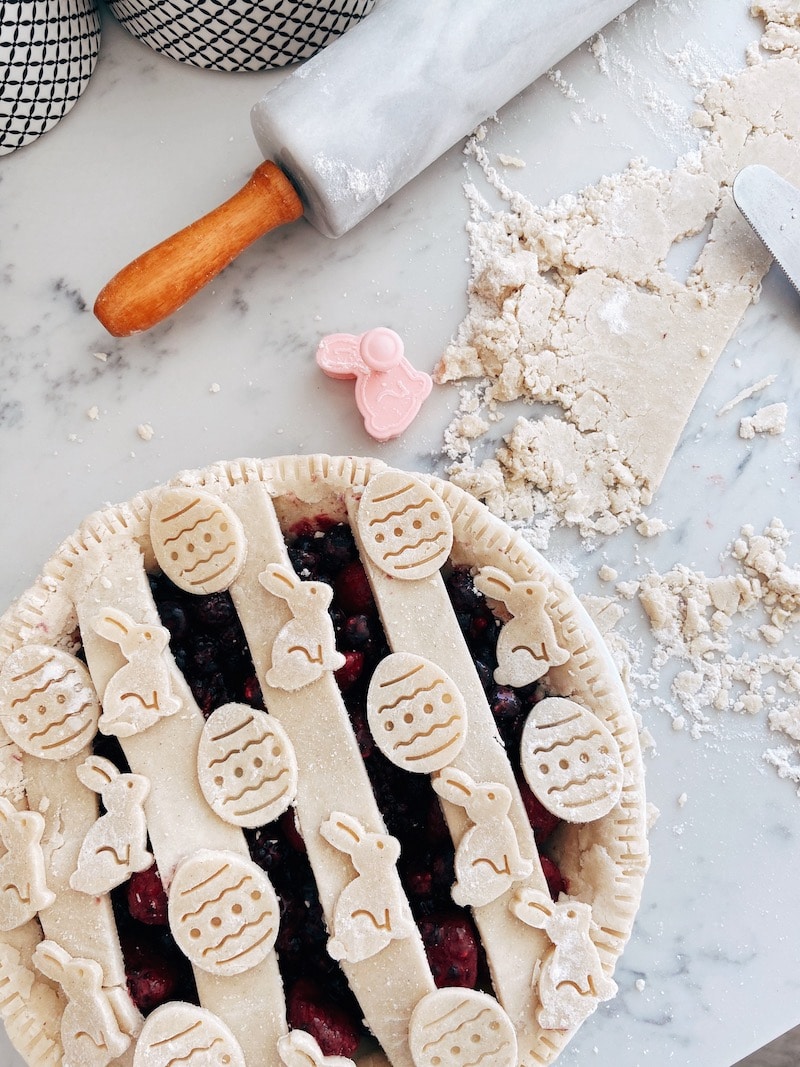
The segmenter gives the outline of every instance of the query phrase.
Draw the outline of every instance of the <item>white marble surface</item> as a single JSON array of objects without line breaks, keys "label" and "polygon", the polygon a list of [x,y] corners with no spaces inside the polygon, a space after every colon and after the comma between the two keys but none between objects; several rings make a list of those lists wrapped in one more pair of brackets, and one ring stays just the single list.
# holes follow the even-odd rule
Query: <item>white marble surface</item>
[{"label": "white marble surface", "polygon": [[[127,259],[232,193],[260,159],[249,126],[249,108],[282,74],[228,75],[191,70],[147,51],[106,18],[99,64],[85,96],[60,126],[0,164],[0,602],[7,603],[31,582],[43,561],[87,512],[190,467],[226,457],[318,450],[377,454],[402,466],[442,470],[441,434],[457,399],[454,390],[436,388],[410,432],[383,447],[368,439],[356,416],[350,387],[321,377],[312,357],[321,334],[389,325],[402,333],[411,362],[430,370],[465,312],[468,271],[464,159],[459,145],[350,234],[331,243],[302,221],[261,241],[174,319],[143,336],[114,341],[89,311],[97,290]],[[642,1064],[725,1067],[800,1021],[798,892],[800,797],[760,759],[770,740],[764,719],[720,716],[714,738],[697,741],[672,731],[667,713],[642,709],[658,750],[648,758],[648,794],[662,814],[652,836],[653,861],[636,930],[617,972],[620,994],[588,1021],[559,1061],[563,1066],[638,1067]],[[602,592],[596,568],[607,561],[624,577],[637,577],[651,563],[662,572],[678,560],[715,572],[720,553],[746,521],[759,527],[778,514],[790,528],[800,527],[798,456],[800,299],[774,269],[700,398],[652,511],[670,522],[671,531],[647,542],[627,532],[588,552],[575,535],[557,530],[549,553],[582,592]],[[616,62],[606,75],[585,46],[560,67],[580,99],[570,99],[545,77],[504,109],[489,146],[528,161],[513,182],[538,203],[581,186],[641,155],[664,167],[692,143],[692,133],[678,118],[692,108],[688,68],[720,73],[742,67],[745,46],[759,34],[743,0],[641,0],[634,14],[606,34]],[[770,373],[776,384],[740,414],[769,401],[787,400],[790,423],[783,437],[740,441],[737,412],[722,420],[713,413],[742,388]],[[0,1037],[0,1062],[6,1067],[21,1063]],[[155,430],[149,442],[136,433],[144,422]]]}]

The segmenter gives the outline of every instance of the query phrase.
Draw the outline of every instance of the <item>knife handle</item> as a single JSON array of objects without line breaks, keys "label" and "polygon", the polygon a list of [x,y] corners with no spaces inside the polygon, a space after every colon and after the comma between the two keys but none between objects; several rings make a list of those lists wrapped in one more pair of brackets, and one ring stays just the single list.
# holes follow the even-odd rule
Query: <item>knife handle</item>
[{"label": "knife handle", "polygon": [[115,275],[102,289],[94,305],[94,314],[111,334],[120,337],[148,329],[177,310],[220,272],[251,243],[274,228],[297,219],[303,214],[303,205],[292,184],[276,164],[266,161],[257,167],[244,187],[217,208],[141,255]]}]

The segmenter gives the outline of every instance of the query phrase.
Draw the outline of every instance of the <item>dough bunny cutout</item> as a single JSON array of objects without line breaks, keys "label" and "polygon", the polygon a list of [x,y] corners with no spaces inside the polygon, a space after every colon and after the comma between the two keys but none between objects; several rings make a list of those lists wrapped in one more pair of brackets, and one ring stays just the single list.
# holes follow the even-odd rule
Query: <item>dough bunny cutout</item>
[{"label": "dough bunny cutout", "polygon": [[361,497],[357,513],[357,527],[365,552],[381,571],[395,578],[410,580],[427,578],[437,573],[448,558],[453,542],[453,530],[451,516],[441,497],[420,479],[391,468],[370,478]]},{"label": "dough bunny cutout", "polygon": [[271,651],[271,666],[266,675],[266,680],[270,686],[287,691],[295,691],[317,680],[327,671],[336,671],[345,664],[345,657],[336,650],[334,628],[328,612],[333,593],[330,585],[317,581],[302,581],[289,567],[274,563],[259,575],[259,581],[268,592],[286,601],[292,616],[276,635]]},{"label": "dough bunny cutout", "polygon": [[146,870],[153,862],[153,857],[147,849],[147,827],[143,804],[149,794],[150,784],[146,777],[132,773],[121,773],[113,763],[105,758],[92,755],[77,768],[77,777],[89,789],[100,795],[105,811],[89,829],[80,849],[76,871],[70,876],[70,886],[77,891],[96,896],[106,893],[128,879],[132,873]]},{"label": "dough bunny cutout", "polygon": [[468,722],[467,707],[463,696],[451,678],[437,665],[412,653],[397,652],[391,654],[378,665],[370,682],[367,698],[367,716],[371,732],[381,752],[394,764],[410,772],[431,773],[440,770],[452,762],[464,746]]},{"label": "dough bunny cutout", "polygon": [[102,733],[128,737],[146,730],[164,717],[174,714],[181,707],[181,702],[171,691],[170,669],[164,655],[169,641],[169,630],[157,624],[135,622],[126,612],[109,606],[94,620],[93,627],[98,635],[118,645],[127,662],[115,672],[109,681],[102,699],[103,711],[99,721],[99,728]]},{"label": "dough bunny cutout", "polygon": [[390,835],[366,831],[357,818],[335,810],[320,828],[320,833],[335,849],[350,856],[357,873],[341,892],[335,906],[332,937],[328,940],[328,951],[333,959],[355,963],[373,956],[382,950],[393,940],[409,937],[416,929],[408,909],[396,867],[400,849],[398,841]]},{"label": "dough bunny cutout", "polygon": [[360,335],[340,333],[326,336],[319,345],[316,356],[317,363],[328,376],[337,379],[356,379],[355,398],[367,432],[378,441],[386,441],[398,436],[412,423],[432,388],[432,380],[429,375],[414,368],[405,357],[403,341],[395,331],[379,326]]},{"label": "dough bunny cutout", "polygon": [[488,994],[474,990],[452,987],[438,989],[424,996],[417,1004],[412,1013],[409,1026],[409,1049],[415,1067],[474,1067],[479,1064],[483,1067],[516,1067],[518,1061],[516,1032],[510,1018],[497,1001]]},{"label": "dough bunny cutout", "polygon": [[61,650],[45,645],[31,644],[22,646],[9,656],[0,675],[0,723],[14,742],[26,753],[44,760],[66,760],[76,755],[89,744],[96,731],[101,709],[91,678],[85,665],[75,657]]},{"label": "dough bunny cutout", "polygon": [[347,1057],[336,1055],[324,1055],[321,1050],[317,1041],[310,1033],[300,1029],[294,1029],[279,1039],[277,1047],[281,1062],[287,1067],[355,1067],[354,1061]]},{"label": "dough bunny cutout", "polygon": [[510,790],[500,782],[477,783],[466,773],[450,766],[432,778],[432,785],[437,794],[445,800],[464,809],[473,825],[465,832],[456,849],[455,860],[456,881],[452,888],[452,898],[457,905],[477,907],[490,903],[499,897],[515,882],[530,877],[534,865],[520,854],[517,836],[508,814],[512,800]]},{"label": "dough bunny cutout", "polygon": [[151,543],[159,565],[166,576],[180,588],[193,594],[210,594],[227,589],[239,574],[246,556],[247,543],[241,522],[233,510],[213,494],[183,487],[173,487],[163,491],[153,505],[150,517]]},{"label": "dough bunny cutout", "polygon": [[73,957],[53,940],[45,940],[38,944],[33,954],[33,962],[43,975],[60,985],[68,1000],[61,1020],[61,1034],[64,1053],[62,1067],[104,1067],[125,1053],[140,1022],[138,1014],[127,997],[120,997],[103,987],[103,970],[95,960]]},{"label": "dough bunny cutout", "polygon": [[545,610],[549,593],[545,584],[534,581],[515,581],[499,568],[485,566],[479,571],[474,580],[475,588],[489,598],[503,603],[513,617],[503,625],[498,637],[497,648],[498,666],[493,674],[497,684],[523,687],[539,679],[550,667],[564,664],[569,658],[569,652],[558,644],[553,624]]},{"label": "dough bunny cutout", "polygon": [[226,822],[243,827],[255,828],[271,822],[284,812],[294,800],[297,792],[298,770],[294,749],[286,731],[276,717],[243,704],[229,703],[217,708],[206,721],[198,748],[198,781],[206,801],[215,813]]},{"label": "dough bunny cutout", "polygon": [[527,925],[545,931],[552,944],[533,979],[541,1003],[536,1017],[543,1029],[568,1030],[576,1027],[595,1010],[599,1001],[609,999],[617,993],[616,983],[605,974],[596,946],[591,937],[592,914],[590,905],[571,899],[563,899],[555,903],[541,891],[531,888],[523,888],[517,892],[510,905],[512,912]]},{"label": "dough bunny cutout", "polygon": [[44,817],[37,812],[26,810],[18,811],[9,800],[0,796],[0,839],[7,852],[0,858],[0,931],[11,931],[34,917],[38,912],[50,906],[55,900],[55,896],[46,886],[46,868],[41,842],[45,827]]},{"label": "dough bunny cutout", "polygon": [[191,1067],[245,1067],[245,1058],[240,1045],[227,1025],[211,1011],[188,1003],[173,1001],[160,1006],[148,1016],[137,1041],[132,1067],[177,1067],[181,1063]]},{"label": "dough bunny cutout", "polygon": [[565,821],[587,823],[607,815],[619,801],[623,785],[623,764],[619,747],[613,735],[598,717],[572,700],[559,697],[548,697],[534,705],[525,723],[520,742],[520,759],[522,772],[532,791],[547,810]]}]

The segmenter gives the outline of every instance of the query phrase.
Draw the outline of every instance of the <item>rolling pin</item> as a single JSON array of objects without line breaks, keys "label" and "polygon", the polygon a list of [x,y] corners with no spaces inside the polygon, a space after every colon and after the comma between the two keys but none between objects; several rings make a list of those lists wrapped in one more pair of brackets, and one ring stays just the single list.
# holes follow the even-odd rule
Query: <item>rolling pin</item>
[{"label": "rolling pin", "polygon": [[257,238],[302,216],[329,238],[341,236],[565,55],[632,4],[632,0],[380,0],[371,14],[271,89],[252,109],[251,118],[256,141],[266,159],[238,193],[208,214],[132,261],[103,288],[94,306],[95,315],[110,333],[120,337],[148,329],[177,310]]}]

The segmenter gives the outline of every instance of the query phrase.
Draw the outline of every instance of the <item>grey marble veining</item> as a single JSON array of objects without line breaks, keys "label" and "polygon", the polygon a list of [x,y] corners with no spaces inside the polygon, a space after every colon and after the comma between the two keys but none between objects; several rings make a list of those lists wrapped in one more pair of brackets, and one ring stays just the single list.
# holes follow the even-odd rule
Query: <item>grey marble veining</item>
[{"label": "grey marble veining", "polygon": [[[57,128],[0,163],[0,599],[3,606],[29,586],[43,562],[88,512],[190,468],[223,458],[311,451],[378,455],[398,465],[443,473],[442,432],[458,402],[457,389],[436,388],[409,432],[384,446],[368,438],[355,408],[351,383],[327,380],[313,362],[317,342],[324,333],[391,326],[403,336],[408,359],[429,371],[465,313],[469,266],[463,181],[482,179],[457,145],[340,239],[329,242],[304,220],[271,235],[250,249],[182,311],[149,333],[117,341],[106,334],[89,311],[97,291],[123,263],[236,191],[261,159],[250,128],[250,108],[285,74],[223,74],[187,68],[149,51],[105,18],[98,65],[84,96]],[[800,1021],[800,925],[797,920],[797,872],[800,868],[800,797],[760,757],[772,741],[763,718],[721,715],[702,742],[676,732],[652,698],[670,699],[666,677],[657,691],[639,691],[639,709],[657,747],[647,757],[649,797],[662,813],[650,836],[653,858],[639,919],[616,976],[621,993],[589,1019],[559,1060],[560,1067],[727,1067]],[[742,523],[762,526],[775,515],[800,532],[800,300],[775,269],[704,388],[651,511],[671,528],[651,541],[631,531],[588,547],[569,531],[557,531],[548,554],[582,593],[608,593],[596,572],[606,562],[628,579],[681,562],[712,572]],[[641,156],[667,167],[697,136],[686,120],[697,92],[685,66],[716,76],[744,65],[744,48],[759,35],[746,0],[641,0],[606,33],[608,71],[585,46],[560,65],[564,86],[544,77],[502,110],[485,146],[527,161],[507,179],[538,204],[581,187]],[[740,440],[739,417],[780,399],[789,405],[789,425],[782,437]],[[715,413],[744,387],[772,373],[776,383],[724,417]],[[647,655],[649,635],[632,607],[624,631]],[[0,1034],[0,1064],[21,1065]],[[147,424],[154,434],[144,441],[137,428]],[[797,531],[790,562],[800,559]],[[495,432],[511,429],[511,412]]]}]

